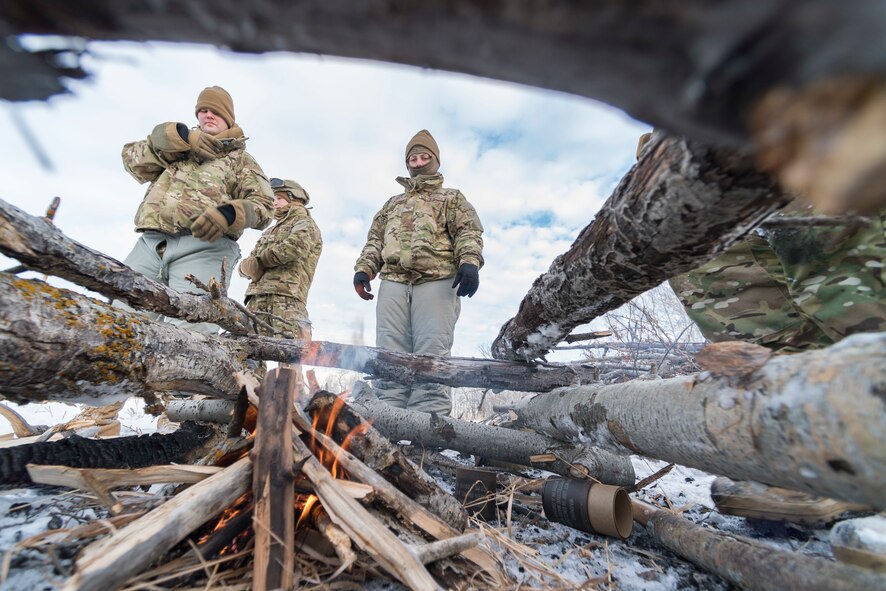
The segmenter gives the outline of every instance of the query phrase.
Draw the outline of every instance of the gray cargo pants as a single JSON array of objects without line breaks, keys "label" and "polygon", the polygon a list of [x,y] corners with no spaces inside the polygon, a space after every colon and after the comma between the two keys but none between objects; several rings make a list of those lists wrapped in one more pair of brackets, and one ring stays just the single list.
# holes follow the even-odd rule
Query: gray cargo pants
[{"label": "gray cargo pants", "polygon": [[[196,294],[205,293],[193,284],[183,278],[190,273],[207,285],[213,276],[220,282],[222,265],[226,258],[227,271],[224,291],[227,291],[231,275],[240,257],[240,249],[237,242],[227,237],[223,237],[213,242],[202,241],[190,235],[174,236],[154,231],[146,231],[141,236],[124,262],[128,267],[177,291]],[[219,329],[218,325],[211,323],[191,323],[181,319],[167,318],[169,323],[202,333],[217,334]],[[118,299],[113,305],[128,309],[132,309]],[[159,314],[148,313],[149,318],[162,319]]]},{"label": "gray cargo pants", "polygon": [[[441,356],[449,356],[453,345],[455,324],[460,313],[460,301],[450,279],[413,285],[382,280],[378,293],[376,335],[376,346],[393,351]],[[433,411],[443,415],[449,415],[451,411],[451,387],[435,384],[421,384],[409,387],[386,380],[377,380],[374,385],[381,400],[396,407],[425,412]]]}]

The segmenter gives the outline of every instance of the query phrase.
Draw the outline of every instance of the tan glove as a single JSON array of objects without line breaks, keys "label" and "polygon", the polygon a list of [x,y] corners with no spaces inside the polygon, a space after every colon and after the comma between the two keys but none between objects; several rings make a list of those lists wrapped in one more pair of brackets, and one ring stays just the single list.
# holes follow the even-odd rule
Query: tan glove
[{"label": "tan glove", "polygon": [[194,237],[207,242],[213,242],[222,237],[230,226],[224,214],[216,207],[209,207],[192,223],[191,232]]},{"label": "tan glove", "polygon": [[264,268],[260,261],[256,257],[250,256],[241,261],[238,270],[240,275],[255,282],[260,280],[264,273]]},{"label": "tan glove", "polygon": [[224,146],[222,142],[211,135],[203,132],[198,129],[193,129],[189,131],[187,141],[190,147],[190,151],[199,162],[216,159],[224,153]]},{"label": "tan glove", "polygon": [[153,129],[149,137],[150,145],[157,151],[169,155],[171,159],[180,157],[180,155],[189,151],[191,146],[183,139],[177,129],[177,123],[173,122],[168,122],[159,124]]}]

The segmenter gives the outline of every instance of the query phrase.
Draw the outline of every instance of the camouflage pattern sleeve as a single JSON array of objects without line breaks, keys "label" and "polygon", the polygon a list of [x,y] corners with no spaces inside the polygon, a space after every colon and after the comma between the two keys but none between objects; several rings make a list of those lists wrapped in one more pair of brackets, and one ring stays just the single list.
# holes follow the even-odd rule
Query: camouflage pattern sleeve
[{"label": "camouflage pattern sleeve", "polygon": [[365,272],[373,280],[381,268],[383,263],[382,256],[385,234],[385,229],[387,222],[387,212],[389,201],[374,217],[367,237],[367,241],[354,267],[354,272]]},{"label": "camouflage pattern sleeve", "polygon": [[125,170],[139,183],[154,182],[163,172],[169,163],[158,155],[151,147],[147,139],[128,143],[123,148],[121,154]]},{"label": "camouflage pattern sleeve", "polygon": [[475,209],[459,190],[453,199],[447,213],[447,225],[453,247],[456,267],[466,263],[475,265],[479,268],[483,266],[484,260],[482,255],[483,243],[482,235],[483,228]]},{"label": "camouflage pattern sleeve", "polygon": [[323,244],[319,230],[311,218],[303,218],[294,223],[286,236],[274,242],[273,247],[264,250],[259,259],[263,267],[271,268],[303,259],[306,253],[311,252],[316,244]]},{"label": "camouflage pattern sleeve", "polygon": [[[236,230],[247,228],[264,229],[270,224],[273,218],[273,191],[266,175],[252,156],[244,151],[236,174],[235,185],[230,194],[231,202],[238,214],[238,218],[232,227]],[[244,214],[243,219],[239,219],[240,211]]]}]

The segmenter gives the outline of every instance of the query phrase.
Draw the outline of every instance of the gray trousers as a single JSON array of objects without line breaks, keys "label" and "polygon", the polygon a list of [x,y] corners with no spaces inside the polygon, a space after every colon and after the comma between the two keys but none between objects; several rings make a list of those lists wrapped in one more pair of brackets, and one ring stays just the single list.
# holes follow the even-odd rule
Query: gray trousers
[{"label": "gray trousers", "polygon": [[[141,236],[124,262],[128,267],[177,291],[196,294],[205,293],[183,277],[189,274],[193,275],[207,286],[213,276],[220,282],[222,265],[226,264],[224,291],[227,291],[231,275],[240,257],[240,249],[237,242],[227,237],[223,237],[211,243],[197,239],[190,235],[174,236],[154,231],[146,231]],[[169,323],[202,333],[217,334],[220,327],[213,323],[191,323],[181,319],[167,318]],[[118,300],[113,303],[120,307],[130,309],[126,304]],[[147,313],[152,319],[162,319],[159,314]]]},{"label": "gray trousers", "polygon": [[[376,310],[376,346],[393,351],[441,356],[449,356],[453,345],[455,324],[460,313],[460,301],[450,279],[412,285],[383,280],[380,285]],[[393,406],[426,412],[434,411],[447,416],[451,411],[451,388],[437,384],[422,384],[409,387],[386,380],[378,380],[375,384],[380,399]]]}]

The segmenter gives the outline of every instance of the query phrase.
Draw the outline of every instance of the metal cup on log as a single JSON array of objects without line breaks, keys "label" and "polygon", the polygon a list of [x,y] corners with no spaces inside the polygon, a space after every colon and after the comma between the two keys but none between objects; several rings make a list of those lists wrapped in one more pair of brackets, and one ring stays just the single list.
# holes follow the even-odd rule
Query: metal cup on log
[{"label": "metal cup on log", "polygon": [[632,531],[633,515],[630,498],[625,488],[585,480],[557,478],[549,478],[544,484],[542,495],[544,513],[549,520],[558,522],[589,533],[596,533],[625,539],[629,537]]}]

